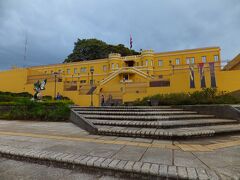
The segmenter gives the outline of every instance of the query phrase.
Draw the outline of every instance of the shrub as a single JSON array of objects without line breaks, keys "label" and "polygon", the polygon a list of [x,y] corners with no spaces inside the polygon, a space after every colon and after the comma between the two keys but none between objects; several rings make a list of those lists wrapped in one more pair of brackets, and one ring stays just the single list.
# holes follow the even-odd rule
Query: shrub
[{"label": "shrub", "polygon": [[66,101],[68,102],[62,101],[50,101],[40,102],[32,101],[28,99],[23,99],[21,100],[16,102],[15,107],[14,105],[11,111],[10,111],[8,119],[12,119],[33,120],[54,121],[64,121],[68,119],[70,114],[70,110],[69,106],[71,103],[71,101]]},{"label": "shrub", "polygon": [[16,93],[8,92],[4,92],[0,91],[0,95],[6,95],[14,97],[32,97],[32,95],[30,93],[26,92]]},{"label": "shrub", "polygon": [[240,97],[238,97],[234,96],[229,93],[225,92],[218,92],[217,89],[210,88],[206,88],[200,91],[196,91],[192,93],[177,93],[163,94],[159,94],[148,97],[146,97],[141,100],[139,99],[133,102],[132,104],[138,106],[149,105],[149,101],[158,101],[157,105],[183,105],[204,104],[233,104],[240,103]]}]

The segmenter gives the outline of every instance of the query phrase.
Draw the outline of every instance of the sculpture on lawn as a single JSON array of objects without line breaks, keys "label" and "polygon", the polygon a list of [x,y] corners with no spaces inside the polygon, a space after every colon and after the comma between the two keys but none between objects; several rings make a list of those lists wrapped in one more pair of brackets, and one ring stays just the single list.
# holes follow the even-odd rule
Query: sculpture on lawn
[{"label": "sculpture on lawn", "polygon": [[39,80],[35,83],[34,84],[34,89],[35,93],[33,97],[34,100],[41,100],[42,98],[41,91],[45,90],[45,86],[47,82],[47,79],[43,80],[41,83]]}]

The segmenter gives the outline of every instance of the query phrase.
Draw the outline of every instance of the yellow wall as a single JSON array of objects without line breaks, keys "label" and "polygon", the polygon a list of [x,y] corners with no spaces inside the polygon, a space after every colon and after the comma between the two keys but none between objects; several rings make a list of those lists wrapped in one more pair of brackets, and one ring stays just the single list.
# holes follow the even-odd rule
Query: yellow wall
[{"label": "yellow wall", "polygon": [[240,90],[240,70],[236,70],[232,71],[221,71],[216,73],[217,79],[217,83],[218,89],[222,91],[226,91],[230,92],[233,91]]},{"label": "yellow wall", "polygon": [[18,68],[17,69],[13,69],[6,71],[4,71],[0,72],[0,91],[17,92],[22,92],[26,91],[25,88],[26,81],[27,77],[27,71],[26,69]]}]

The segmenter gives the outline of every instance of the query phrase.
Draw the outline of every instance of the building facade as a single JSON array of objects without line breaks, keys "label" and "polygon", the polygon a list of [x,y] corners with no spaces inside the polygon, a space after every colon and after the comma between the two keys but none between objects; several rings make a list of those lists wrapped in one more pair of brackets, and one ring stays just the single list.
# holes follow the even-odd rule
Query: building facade
[{"label": "building facade", "polygon": [[130,102],[151,95],[164,93],[191,92],[207,87],[217,88],[222,91],[235,91],[240,89],[240,70],[232,71],[222,71],[221,66],[220,47],[209,47],[207,48],[201,48],[184,50],[167,52],[156,53],[152,50],[143,50],[140,55],[123,57],[119,54],[114,53],[109,54],[109,58],[86,61],[41,66],[37,66],[25,68],[18,68],[0,72],[0,82],[1,84],[0,91],[23,92],[27,91],[33,94],[33,84],[39,80],[47,79],[46,89],[42,94],[54,96],[58,92],[62,95],[68,97],[73,100],[76,104],[84,106],[89,106],[92,98],[94,106],[99,106],[102,97],[104,97],[106,103],[119,103]]},{"label": "building facade", "polygon": [[229,62],[227,64],[223,69],[226,70],[240,70],[240,54],[239,54],[235,57]]}]

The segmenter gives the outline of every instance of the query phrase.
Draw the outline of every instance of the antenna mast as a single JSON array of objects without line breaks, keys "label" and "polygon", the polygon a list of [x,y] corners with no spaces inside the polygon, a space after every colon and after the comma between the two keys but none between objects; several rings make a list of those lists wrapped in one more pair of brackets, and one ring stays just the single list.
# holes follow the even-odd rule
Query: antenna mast
[{"label": "antenna mast", "polygon": [[27,38],[27,31],[25,34],[25,43],[24,56],[24,64],[25,62],[27,66],[26,60],[27,46],[27,42],[28,38],[27,40],[28,36]]}]

